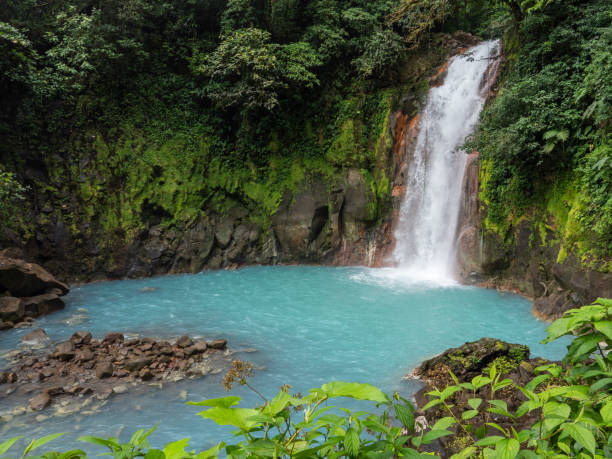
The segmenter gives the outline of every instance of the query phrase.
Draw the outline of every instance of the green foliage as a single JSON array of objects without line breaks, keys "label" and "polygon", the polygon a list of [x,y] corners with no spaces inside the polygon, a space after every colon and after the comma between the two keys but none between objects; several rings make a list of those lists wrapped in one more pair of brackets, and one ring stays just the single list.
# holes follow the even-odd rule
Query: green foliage
[{"label": "green foliage", "polygon": [[235,107],[248,111],[262,108],[270,111],[279,104],[279,90],[290,88],[290,84],[308,87],[318,84],[317,77],[308,69],[320,63],[314,52],[307,43],[298,42],[287,45],[270,44],[271,33],[260,29],[250,28],[236,31],[224,37],[214,53],[202,56],[193,63],[195,72],[204,75],[210,79],[203,93],[223,108]]},{"label": "green foliage", "polygon": [[17,206],[19,202],[24,200],[27,189],[18,182],[14,173],[6,171],[0,166],[0,229],[5,228],[11,228],[15,226],[16,220]]},{"label": "green foliage", "polygon": [[[498,95],[483,112],[481,124],[474,141],[468,143],[468,147],[479,150],[486,165],[486,176],[481,185],[481,196],[488,206],[487,225],[508,230],[523,216],[538,214],[545,224],[547,220],[546,212],[534,211],[534,207],[555,210],[557,238],[565,251],[572,250],[598,267],[607,266],[612,252],[612,205],[609,201],[612,179],[607,158],[610,154],[610,114],[612,110],[610,90],[612,69],[611,32],[612,10],[608,1],[593,0],[578,4],[563,1],[523,3],[525,13],[518,30],[509,35],[510,49],[505,81]],[[573,198],[562,207],[559,203],[559,184],[569,182],[565,188]],[[521,37],[517,43],[511,37]]]},{"label": "green foliage", "polygon": [[374,33],[368,40],[365,46],[364,53],[355,60],[354,63],[360,75],[364,77],[379,76],[384,76],[385,72],[397,66],[401,60],[404,52],[404,47],[400,36],[391,30],[382,30]]}]

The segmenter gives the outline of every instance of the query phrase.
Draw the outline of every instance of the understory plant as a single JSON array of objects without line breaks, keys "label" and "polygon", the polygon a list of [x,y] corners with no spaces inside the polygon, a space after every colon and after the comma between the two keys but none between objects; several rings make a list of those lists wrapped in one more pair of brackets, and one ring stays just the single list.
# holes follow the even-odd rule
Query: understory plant
[{"label": "understory plant", "polygon": [[[395,393],[391,397],[369,384],[334,381],[310,390],[307,395],[289,393],[290,386],[284,386],[274,398],[268,400],[248,383],[252,365],[236,360],[223,381],[228,390],[236,382],[254,389],[263,400],[262,405],[252,408],[239,407],[240,397],[232,396],[187,403],[204,408],[199,415],[220,425],[233,426],[236,440],[226,444],[222,442],[207,451],[198,452],[188,449],[188,438],[173,442],[160,449],[150,448],[147,438],[155,429],[137,431],[128,443],[122,444],[115,438],[84,437],[80,440],[108,447],[111,456],[123,459],[138,457],[149,459],[215,458],[221,455],[231,458],[333,458],[348,457],[379,458],[436,456],[436,440],[453,435],[461,447],[451,458],[460,459],[472,457],[498,459],[547,457],[598,458],[612,457],[612,354],[612,299],[598,299],[595,303],[568,312],[548,327],[546,343],[565,335],[575,335],[562,362],[545,364],[535,369],[536,376],[523,387],[504,377],[493,364],[486,375],[479,375],[468,381],[461,382],[451,373],[454,384],[428,392],[429,401],[418,414],[412,403]],[[357,411],[329,404],[346,397],[373,403],[378,410]],[[512,411],[499,393],[509,390],[521,391],[524,402]],[[38,457],[49,459],[69,459],[86,456],[80,449],[63,453],[48,452]],[[21,457],[32,457],[30,453],[58,436],[54,435],[31,442]],[[19,438],[14,438],[0,444],[0,456],[8,451]],[[442,415],[429,427],[426,417],[434,409]]]}]

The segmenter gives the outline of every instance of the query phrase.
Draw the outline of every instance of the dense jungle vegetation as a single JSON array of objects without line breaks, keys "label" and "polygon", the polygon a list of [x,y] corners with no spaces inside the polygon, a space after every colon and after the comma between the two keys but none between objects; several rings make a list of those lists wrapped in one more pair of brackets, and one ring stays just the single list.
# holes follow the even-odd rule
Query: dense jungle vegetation
[{"label": "dense jungle vegetation", "polygon": [[313,173],[332,178],[349,165],[360,169],[373,193],[373,219],[385,214],[389,198],[389,177],[382,164],[389,112],[402,107],[404,94],[421,99],[427,90],[426,76],[444,57],[444,34],[460,30],[486,37],[504,37],[506,56],[500,94],[484,113],[482,127],[470,145],[482,152],[482,199],[488,206],[487,226],[507,238],[515,224],[526,216],[536,221],[544,235],[546,226],[553,229],[561,246],[560,261],[568,250],[577,251],[587,264],[608,271],[612,237],[611,71],[612,9],[608,0],[502,1],[366,0],[180,0],[174,1],[6,0],[0,12],[0,92],[3,104],[0,114],[0,182],[2,226],[11,229],[12,239],[27,240],[50,219],[61,219],[76,239],[102,233],[128,239],[151,224],[187,221],[206,211],[223,212],[237,203],[249,209],[253,219],[265,223],[278,207],[285,188],[296,189]]},{"label": "dense jungle vegetation", "polygon": [[[581,256],[583,262],[608,272],[612,245],[612,7],[609,1],[578,2],[566,1],[550,1],[538,6],[537,12],[527,9],[523,15],[516,33],[506,37],[508,63],[500,92],[483,114],[480,129],[472,146],[482,153],[481,182],[482,197],[488,205],[488,224],[499,232],[505,234],[526,215],[539,223],[542,242],[562,242],[559,263],[570,249]],[[553,229],[558,236],[558,241],[546,241],[546,227]]]}]

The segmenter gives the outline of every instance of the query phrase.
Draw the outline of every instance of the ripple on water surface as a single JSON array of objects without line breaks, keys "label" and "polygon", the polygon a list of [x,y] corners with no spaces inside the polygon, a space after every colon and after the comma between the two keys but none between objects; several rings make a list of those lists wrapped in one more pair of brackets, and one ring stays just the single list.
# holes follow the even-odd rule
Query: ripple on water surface
[{"label": "ripple on water surface", "polygon": [[[401,378],[421,361],[451,347],[486,336],[530,345],[533,354],[557,359],[563,355],[566,343],[538,344],[544,338],[546,325],[532,316],[529,302],[519,296],[447,283],[443,285],[410,282],[402,273],[392,269],[374,270],[358,268],[298,267],[256,267],[232,271],[213,271],[192,275],[177,275],[145,279],[96,283],[73,288],[67,299],[67,309],[40,319],[34,326],[44,328],[54,341],[66,340],[75,330],[86,329],[99,338],[110,331],[172,339],[186,333],[208,339],[226,337],[232,350],[245,351],[255,348],[257,352],[239,352],[239,356],[260,367],[252,383],[269,396],[273,396],[281,385],[290,383],[295,391],[303,391],[331,380],[370,382],[389,392],[397,390],[408,395],[417,388],[416,383]],[[9,427],[0,427],[2,439],[13,435],[38,436],[53,432],[69,432],[63,448],[78,445],[72,441],[80,435],[121,435],[126,441],[135,429],[161,423],[151,442],[156,445],[189,436],[193,448],[207,447],[230,432],[198,417],[196,407],[185,406],[183,401],[224,396],[220,374],[194,381],[184,381],[158,389],[116,396],[95,415],[55,418],[39,423],[30,416],[16,416]],[[1,346],[4,350],[18,346],[19,340],[28,330],[3,331]],[[245,404],[254,405],[259,400],[240,388],[235,392],[245,398]]]}]

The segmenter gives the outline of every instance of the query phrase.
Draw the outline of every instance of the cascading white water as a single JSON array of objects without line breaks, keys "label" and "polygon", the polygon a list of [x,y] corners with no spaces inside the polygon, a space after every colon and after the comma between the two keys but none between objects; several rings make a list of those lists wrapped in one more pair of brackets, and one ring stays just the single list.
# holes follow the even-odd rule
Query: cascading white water
[{"label": "cascading white water", "polygon": [[461,199],[461,186],[467,155],[460,148],[468,135],[472,133],[477,122],[488,90],[487,69],[497,54],[498,41],[487,41],[473,47],[466,52],[451,59],[443,85],[430,89],[426,106],[421,116],[416,146],[410,162],[406,178],[406,193],[400,209],[399,222],[395,233],[396,245],[393,255],[397,267],[413,280],[447,281],[451,278],[455,257],[455,238],[459,206]]}]

